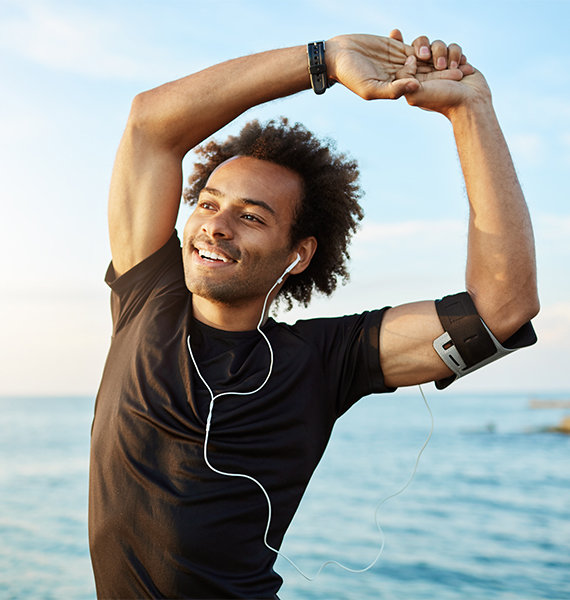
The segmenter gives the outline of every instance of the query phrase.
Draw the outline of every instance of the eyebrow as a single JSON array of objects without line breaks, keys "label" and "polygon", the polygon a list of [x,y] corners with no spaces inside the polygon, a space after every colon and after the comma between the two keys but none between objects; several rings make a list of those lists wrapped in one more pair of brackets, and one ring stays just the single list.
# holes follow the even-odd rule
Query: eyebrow
[{"label": "eyebrow", "polygon": [[[263,201],[247,198],[239,198],[238,200],[245,205],[250,205],[259,207],[266,210],[274,216],[276,216],[276,211],[267,203]],[[205,192],[215,197],[224,197],[225,195],[219,190],[215,188],[209,187],[204,187],[200,193]]]}]

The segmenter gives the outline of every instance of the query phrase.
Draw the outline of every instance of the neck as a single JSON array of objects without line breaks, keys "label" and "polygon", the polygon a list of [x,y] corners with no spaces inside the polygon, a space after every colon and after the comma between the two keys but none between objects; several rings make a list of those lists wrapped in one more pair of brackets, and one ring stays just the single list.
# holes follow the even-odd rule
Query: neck
[{"label": "neck", "polygon": [[[193,316],[202,323],[215,328],[227,331],[247,331],[256,329],[260,320],[264,299],[256,300],[251,299],[246,302],[231,305],[219,303],[194,295],[192,298],[192,306]],[[273,293],[268,301],[262,324],[266,322],[271,302],[274,297]]]}]

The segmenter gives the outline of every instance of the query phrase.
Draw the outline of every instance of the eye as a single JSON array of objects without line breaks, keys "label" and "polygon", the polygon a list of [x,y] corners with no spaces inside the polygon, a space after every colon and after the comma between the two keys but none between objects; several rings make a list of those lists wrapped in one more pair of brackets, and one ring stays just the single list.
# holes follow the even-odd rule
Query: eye
[{"label": "eye", "polygon": [[242,215],[242,219],[249,222],[256,223],[264,225],[264,221],[255,215],[251,213],[246,213]]}]

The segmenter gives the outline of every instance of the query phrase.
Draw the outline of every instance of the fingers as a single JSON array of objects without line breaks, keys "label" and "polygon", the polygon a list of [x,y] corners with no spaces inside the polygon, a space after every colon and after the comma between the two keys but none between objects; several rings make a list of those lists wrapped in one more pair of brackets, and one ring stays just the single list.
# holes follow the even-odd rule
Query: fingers
[{"label": "fingers", "polygon": [[400,30],[399,29],[395,29],[390,32],[389,37],[398,41],[403,42],[403,36]]},{"label": "fingers", "polygon": [[429,40],[426,36],[420,36],[412,42],[412,47],[414,48],[416,57],[421,60],[426,61],[430,60],[432,57],[431,50],[431,46]]},{"label": "fingers", "polygon": [[463,73],[464,77],[466,75],[470,75],[474,73],[475,73],[475,68],[471,65],[469,64],[459,65],[459,70]]},{"label": "fingers", "polygon": [[[428,36],[418,36],[412,43],[416,57],[420,60],[426,62],[431,61],[435,69],[439,71],[447,69],[458,69],[462,65],[468,64],[466,58],[463,54],[461,46],[455,43],[447,45],[441,40],[436,40],[430,43]],[[398,30],[393,30],[396,31],[401,34]]]},{"label": "fingers", "polygon": [[431,45],[432,60],[436,70],[443,70],[447,69],[448,65],[448,57],[447,46],[443,41],[439,40],[435,40]]},{"label": "fingers", "polygon": [[453,43],[448,46],[448,64],[450,69],[458,68],[461,63],[461,60],[463,56],[462,48],[457,44]]},{"label": "fingers", "polygon": [[459,81],[464,77],[463,72],[459,69],[446,69],[441,71],[432,70],[431,72],[425,73],[418,73],[416,76],[417,80],[421,82],[441,80]]},{"label": "fingers", "polygon": [[[463,54],[461,46],[455,43],[447,45],[441,40],[436,40],[431,43],[427,36],[420,36],[412,42],[415,56],[424,63],[431,62],[437,71],[441,71],[447,69],[460,69],[464,75],[474,72],[467,69],[467,71],[460,67],[467,64],[467,59]],[[390,38],[403,43],[403,33],[398,29],[393,29],[389,35]]]}]

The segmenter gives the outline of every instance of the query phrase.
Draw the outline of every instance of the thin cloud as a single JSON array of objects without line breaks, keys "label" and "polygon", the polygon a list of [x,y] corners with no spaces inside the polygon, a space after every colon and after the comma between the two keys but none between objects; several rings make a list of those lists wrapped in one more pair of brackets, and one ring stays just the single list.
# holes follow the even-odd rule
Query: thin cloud
[{"label": "thin cloud", "polygon": [[0,46],[7,52],[24,58],[45,67],[80,75],[108,79],[136,80],[148,78],[155,69],[154,65],[162,64],[162,72],[167,61],[158,61],[161,51],[150,47],[148,40],[137,40],[127,35],[123,24],[116,19],[78,5],[82,10],[69,5],[63,9],[39,0],[13,3],[14,13],[3,17],[0,23]]}]

